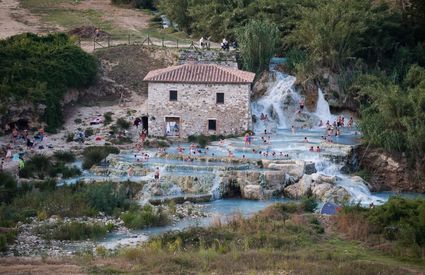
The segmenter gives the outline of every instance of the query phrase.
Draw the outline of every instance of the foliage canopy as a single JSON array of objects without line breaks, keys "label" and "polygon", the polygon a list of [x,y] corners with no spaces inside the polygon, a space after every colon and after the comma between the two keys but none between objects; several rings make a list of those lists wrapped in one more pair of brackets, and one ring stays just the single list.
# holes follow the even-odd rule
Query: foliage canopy
[{"label": "foliage canopy", "polygon": [[75,45],[70,37],[62,33],[50,34],[43,36],[28,33],[11,37],[5,40],[0,40],[0,112],[5,115],[10,104],[23,103],[43,104],[47,107],[40,115],[41,119],[47,123],[48,129],[52,130],[62,124],[62,111],[61,101],[68,88],[80,88],[88,85],[95,79],[98,63],[92,55],[85,53],[82,49]]}]

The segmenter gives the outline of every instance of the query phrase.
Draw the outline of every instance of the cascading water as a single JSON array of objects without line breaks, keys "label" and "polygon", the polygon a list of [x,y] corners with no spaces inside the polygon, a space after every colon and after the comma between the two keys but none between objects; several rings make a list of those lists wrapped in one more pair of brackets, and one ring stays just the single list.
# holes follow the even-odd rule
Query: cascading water
[{"label": "cascading water", "polygon": [[319,88],[318,91],[318,98],[316,110],[315,114],[323,123],[324,125],[328,120],[331,124],[334,119],[334,116],[331,115],[329,103],[325,100],[323,92],[321,88]]},{"label": "cascading water", "polygon": [[276,79],[273,84],[265,96],[253,104],[253,113],[258,119],[262,113],[270,118],[277,116],[277,123],[280,128],[288,128],[288,118],[289,114],[284,112],[285,108],[286,107],[282,105],[286,98],[292,99],[295,101],[299,101],[299,95],[295,93],[293,87],[296,80],[295,76],[286,75],[280,72],[276,71],[272,71],[275,78]]},{"label": "cascading water", "polygon": [[373,202],[375,204],[379,204],[383,202],[379,197],[372,195],[369,189],[360,177],[353,177],[340,173],[342,165],[333,163],[328,160],[322,160],[315,163],[315,167],[318,173],[329,176],[336,176],[336,186],[339,186],[345,189],[350,195],[350,203],[360,203],[363,205],[368,205]]}]

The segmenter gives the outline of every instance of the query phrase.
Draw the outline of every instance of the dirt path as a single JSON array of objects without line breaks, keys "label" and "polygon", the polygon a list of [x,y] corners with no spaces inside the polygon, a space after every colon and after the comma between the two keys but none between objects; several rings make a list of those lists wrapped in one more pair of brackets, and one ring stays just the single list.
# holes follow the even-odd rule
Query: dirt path
[{"label": "dirt path", "polygon": [[2,39],[14,35],[25,32],[38,32],[40,24],[38,19],[36,16],[32,15],[26,10],[21,8],[18,0],[0,0],[0,39]]},{"label": "dirt path", "polygon": [[149,24],[149,15],[139,10],[127,8],[123,8],[112,5],[110,0],[86,0],[81,2],[77,5],[64,4],[63,7],[71,9],[80,10],[88,10],[90,9],[98,11],[102,14],[102,19],[106,21],[110,21],[114,23],[113,24],[121,29],[135,31],[142,29],[148,28]]},{"label": "dirt path", "polygon": [[[144,12],[135,9],[123,8],[111,5],[110,0],[86,0],[81,2],[78,4],[60,4],[59,7],[70,10],[76,10],[80,11],[93,10],[98,11],[101,15],[102,20],[110,22],[115,26],[123,30],[138,31],[148,28],[150,15]],[[51,25],[42,24],[37,16],[24,9],[20,5],[19,0],[0,0],[0,39],[25,32],[53,31],[58,29],[65,30],[62,26],[55,25],[53,21]]]},{"label": "dirt path", "polygon": [[83,269],[79,266],[69,261],[63,260],[51,260],[43,261],[38,259],[30,258],[23,258],[7,257],[0,260],[0,274],[44,274],[42,275],[51,274],[86,274]]}]

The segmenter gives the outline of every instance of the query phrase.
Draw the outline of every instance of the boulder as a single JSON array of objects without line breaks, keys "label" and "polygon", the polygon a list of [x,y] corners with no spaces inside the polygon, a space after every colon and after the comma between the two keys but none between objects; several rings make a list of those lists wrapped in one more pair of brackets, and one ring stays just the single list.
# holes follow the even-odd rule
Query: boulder
[{"label": "boulder", "polygon": [[302,198],[304,196],[308,196],[311,192],[311,190],[313,183],[312,177],[309,175],[304,175],[298,182],[285,188],[284,193],[287,197],[291,198],[296,199]]},{"label": "boulder", "polygon": [[257,185],[246,185],[243,189],[242,196],[243,198],[248,199],[255,200],[259,200],[263,198],[262,190],[261,186]]},{"label": "boulder", "polygon": [[322,201],[326,201],[328,197],[330,192],[333,188],[333,187],[331,184],[327,183],[323,183],[321,184],[317,184],[312,187],[312,195],[316,198]]},{"label": "boulder", "polygon": [[258,80],[255,83],[253,87],[251,96],[252,100],[255,100],[263,96],[267,91],[269,85],[269,81],[270,77],[268,71],[264,71],[260,76]]},{"label": "boulder", "polygon": [[301,160],[262,160],[262,161],[264,168],[272,169],[281,171],[289,175],[295,179],[295,181],[299,180],[303,175],[304,174],[305,166],[305,162]]},{"label": "boulder", "polygon": [[336,176],[330,176],[322,174],[316,173],[315,173],[311,175],[312,178],[316,185],[317,184],[328,183],[334,185],[336,182]]}]

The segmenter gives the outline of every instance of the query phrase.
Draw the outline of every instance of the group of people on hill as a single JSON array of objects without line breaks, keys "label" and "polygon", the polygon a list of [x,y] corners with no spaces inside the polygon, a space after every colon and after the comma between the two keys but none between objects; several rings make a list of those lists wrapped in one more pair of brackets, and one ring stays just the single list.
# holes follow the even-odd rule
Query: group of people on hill
[{"label": "group of people on hill", "polygon": [[[0,148],[1,153],[0,154],[4,156],[1,160],[0,165],[0,169],[2,172],[6,164],[6,163],[13,160],[18,162],[18,168],[17,175],[19,178],[20,172],[24,167],[25,163],[24,157],[28,152],[32,152],[34,149],[41,150],[45,149],[46,138],[46,134],[44,129],[42,126],[31,135],[29,129],[19,130],[16,127],[12,130],[10,142],[6,145]],[[46,146],[49,148],[52,148],[51,144]]]},{"label": "group of people on hill", "polygon": [[230,43],[225,39],[227,38],[223,38],[221,45],[221,49],[224,50],[229,51],[230,47],[230,44],[235,50],[238,46],[238,44],[236,40],[234,40]]}]

